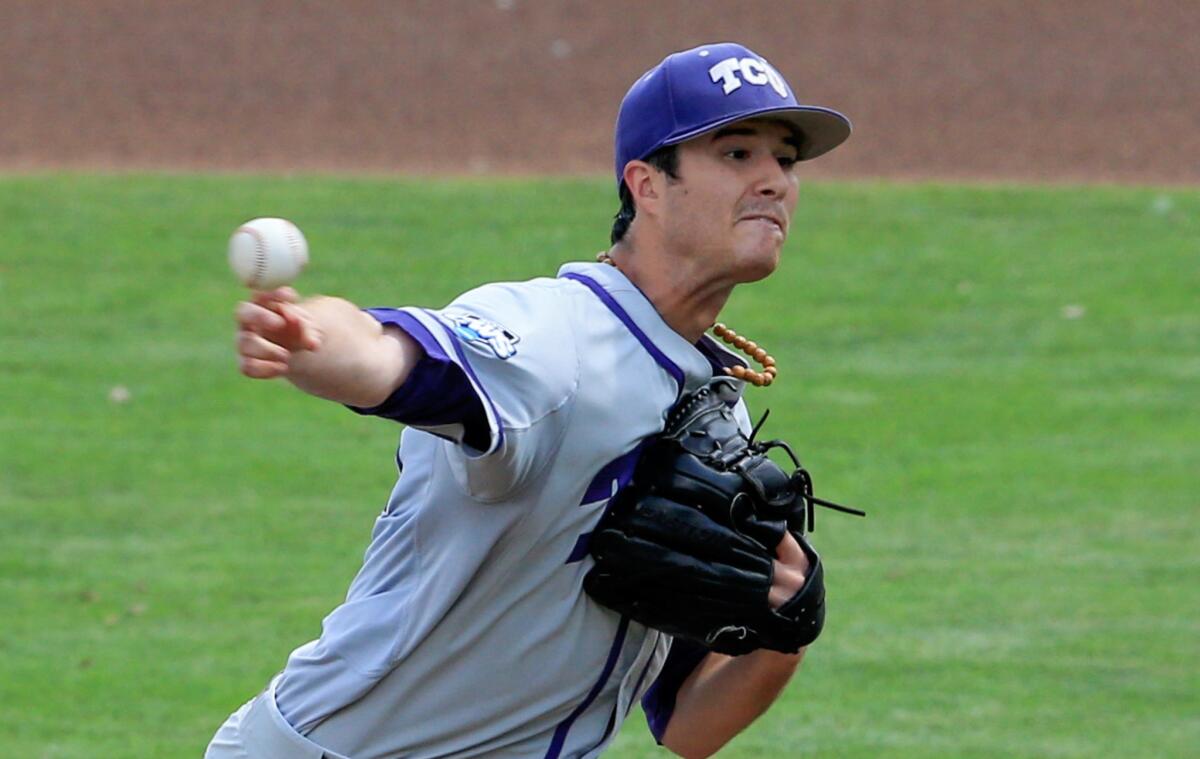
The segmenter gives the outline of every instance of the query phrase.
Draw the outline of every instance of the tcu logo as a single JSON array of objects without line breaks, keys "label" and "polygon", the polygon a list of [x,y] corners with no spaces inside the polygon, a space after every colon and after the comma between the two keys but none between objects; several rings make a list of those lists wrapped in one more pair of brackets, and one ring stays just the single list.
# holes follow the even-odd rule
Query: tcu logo
[{"label": "tcu logo", "polygon": [[454,323],[454,330],[461,338],[469,343],[483,343],[500,359],[507,359],[516,354],[516,344],[521,340],[518,336],[497,323],[474,314],[456,310],[445,311],[443,315]]},{"label": "tcu logo", "polygon": [[761,59],[732,57],[722,60],[710,68],[708,72],[713,83],[722,82],[724,94],[728,95],[741,87],[743,80],[747,83],[760,86],[769,84],[780,97],[786,99],[788,95],[787,87],[781,75],[769,64]]}]

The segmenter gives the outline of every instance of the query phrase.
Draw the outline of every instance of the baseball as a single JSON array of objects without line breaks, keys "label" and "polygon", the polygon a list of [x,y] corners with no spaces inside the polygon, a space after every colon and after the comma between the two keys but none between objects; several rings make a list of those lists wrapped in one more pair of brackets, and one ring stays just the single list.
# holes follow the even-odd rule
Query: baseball
[{"label": "baseball", "polygon": [[229,263],[234,272],[245,285],[255,290],[268,290],[292,283],[309,261],[307,243],[302,233],[292,222],[281,218],[258,218],[246,222],[235,231],[229,241]]}]

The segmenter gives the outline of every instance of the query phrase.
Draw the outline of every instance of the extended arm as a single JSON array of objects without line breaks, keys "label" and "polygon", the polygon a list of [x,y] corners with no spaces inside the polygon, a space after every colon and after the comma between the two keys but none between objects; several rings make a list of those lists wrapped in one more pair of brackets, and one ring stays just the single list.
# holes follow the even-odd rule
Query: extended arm
[{"label": "extended arm", "polygon": [[[710,652],[683,682],[676,696],[675,708],[662,738],[662,744],[685,759],[701,759],[712,755],[757,718],[774,702],[799,665],[806,649],[802,648],[797,654],[788,654],[762,649],[737,657]],[[803,585],[809,562],[791,534],[785,536],[776,550],[778,558],[775,562],[770,598],[771,605],[777,608]]]},{"label": "extended arm", "polygon": [[422,348],[399,328],[384,326],[350,302],[339,298],[317,297],[298,303],[296,292],[289,287],[272,291],[255,293],[251,300],[237,304],[236,315],[238,329],[236,340],[240,371],[248,377],[264,379],[283,377],[305,392],[351,406],[370,407],[380,404],[402,385],[422,355]]},{"label": "extended arm", "polygon": [[662,739],[663,745],[686,759],[701,759],[712,755],[763,713],[775,700],[799,665],[804,653],[785,654],[763,649],[738,657],[709,653],[684,682],[677,696],[675,709]]}]

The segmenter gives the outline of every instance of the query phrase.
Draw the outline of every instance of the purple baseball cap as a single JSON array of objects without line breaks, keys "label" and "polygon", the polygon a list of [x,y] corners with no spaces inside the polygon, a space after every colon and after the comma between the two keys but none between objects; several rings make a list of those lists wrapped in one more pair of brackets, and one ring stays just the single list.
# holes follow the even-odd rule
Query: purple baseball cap
[{"label": "purple baseball cap", "polygon": [[851,122],[839,112],[824,107],[800,104],[784,79],[766,60],[744,46],[734,43],[714,43],[671,54],[635,82],[623,99],[617,119],[615,138],[615,166],[618,189],[622,183],[623,169],[629,161],[643,159],[661,147],[679,143],[734,122],[767,115],[794,125],[802,135],[799,158],[806,161],[828,152],[848,138],[851,132]]}]

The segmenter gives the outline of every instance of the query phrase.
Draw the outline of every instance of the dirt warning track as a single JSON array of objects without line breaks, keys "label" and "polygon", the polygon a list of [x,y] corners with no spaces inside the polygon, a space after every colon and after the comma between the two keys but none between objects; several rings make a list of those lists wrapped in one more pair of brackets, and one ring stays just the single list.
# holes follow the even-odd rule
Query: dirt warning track
[{"label": "dirt warning track", "polygon": [[1184,183],[1200,182],[1200,81],[1193,62],[1200,57],[1200,10],[1189,0],[1042,2],[1030,0],[869,0],[842,2],[495,0],[301,2],[216,0],[143,3],[128,0],[33,2],[0,0],[0,113],[0,171],[53,168],[500,173],[516,172],[593,173],[610,171],[612,125],[619,99],[632,80],[668,52],[707,41],[738,39],[767,57],[787,76],[801,99],[841,109],[855,121],[856,133],[848,145],[805,170],[813,175],[1118,181]]}]

